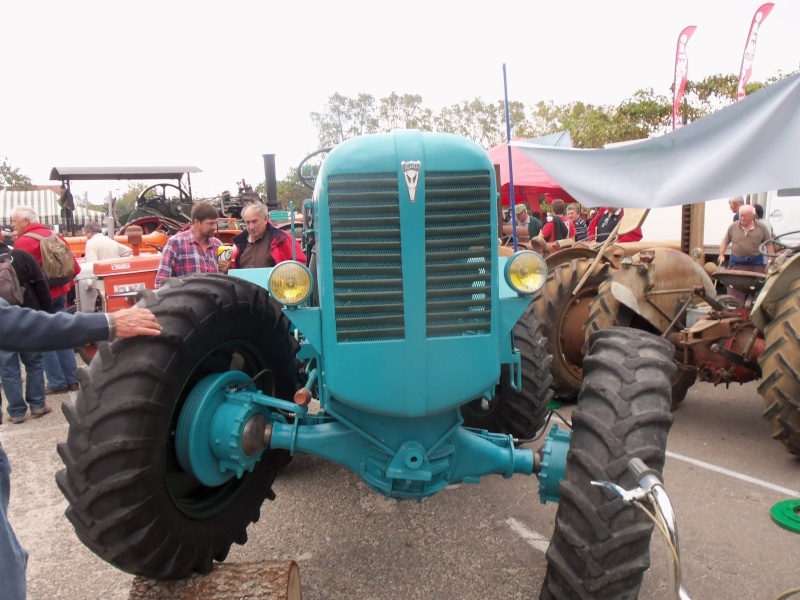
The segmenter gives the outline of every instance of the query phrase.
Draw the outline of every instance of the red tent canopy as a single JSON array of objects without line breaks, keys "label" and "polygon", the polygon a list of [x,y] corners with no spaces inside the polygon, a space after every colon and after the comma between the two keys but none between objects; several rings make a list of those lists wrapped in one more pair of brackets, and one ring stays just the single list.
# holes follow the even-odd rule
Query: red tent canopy
[{"label": "red tent canopy", "polygon": [[[515,200],[517,204],[527,202],[535,211],[538,204],[538,196],[544,194],[548,202],[558,198],[571,202],[575,201],[561,186],[552,179],[535,163],[526,156],[519,148],[511,146],[515,194]],[[510,180],[508,164],[508,144],[505,142],[487,151],[493,163],[500,165],[500,182],[501,200],[503,205],[509,205],[510,187]],[[566,145],[550,142],[541,145]],[[540,138],[544,142],[548,138]]]}]

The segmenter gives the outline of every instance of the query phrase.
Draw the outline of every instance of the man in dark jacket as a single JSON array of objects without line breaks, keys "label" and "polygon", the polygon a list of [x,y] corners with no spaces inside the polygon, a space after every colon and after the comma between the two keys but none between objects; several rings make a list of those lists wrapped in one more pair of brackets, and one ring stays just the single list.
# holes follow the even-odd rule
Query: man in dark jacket
[{"label": "man in dark jacket", "polygon": [[[11,423],[20,424],[24,422],[29,406],[32,418],[38,418],[52,411],[45,401],[45,385],[42,352],[20,352],[0,351],[0,379],[8,403],[7,410]],[[11,248],[4,243],[0,243],[0,257],[7,254],[11,257],[11,265],[15,272],[21,288],[24,293],[23,307],[39,310],[49,310],[51,302],[50,290],[43,272],[35,258],[29,253],[23,250]],[[26,382],[24,396],[22,385],[20,361],[24,364],[26,372]]]},{"label": "man in dark jacket", "polygon": [[[72,315],[65,313],[50,314],[10,305],[0,298],[0,350],[15,352],[40,352],[53,349],[70,349],[89,342],[110,341],[116,338],[128,338],[140,335],[159,335],[161,328],[152,312],[146,309],[135,307],[111,313],[79,313]],[[26,596],[26,568],[28,553],[20,544],[8,519],[8,508],[10,493],[10,465],[4,449],[0,442],[0,580],[2,587],[2,598],[9,600],[24,600]]]},{"label": "man in dark jacket", "polygon": [[[594,239],[598,242],[604,242],[613,231],[617,224],[624,214],[624,209],[617,207],[600,207],[597,212],[588,225],[588,240]],[[641,228],[637,227],[636,229],[618,236],[616,242],[629,242],[640,241],[643,236]]]}]

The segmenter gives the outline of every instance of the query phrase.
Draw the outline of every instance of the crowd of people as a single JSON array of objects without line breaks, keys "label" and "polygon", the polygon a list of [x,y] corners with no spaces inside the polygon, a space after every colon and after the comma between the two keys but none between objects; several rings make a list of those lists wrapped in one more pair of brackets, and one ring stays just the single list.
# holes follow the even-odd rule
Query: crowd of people
[{"label": "crowd of people", "polygon": [[[624,213],[624,209],[617,207],[601,207],[588,215],[588,222],[578,203],[566,204],[564,200],[554,199],[550,205],[550,211],[544,219],[541,212],[532,210],[524,203],[517,204],[514,208],[517,227],[527,231],[530,239],[539,247],[546,248],[549,253],[571,243],[586,242],[604,242],[614,231]],[[619,242],[640,241],[643,236],[641,228],[637,227],[631,231],[625,231],[614,239]]]}]

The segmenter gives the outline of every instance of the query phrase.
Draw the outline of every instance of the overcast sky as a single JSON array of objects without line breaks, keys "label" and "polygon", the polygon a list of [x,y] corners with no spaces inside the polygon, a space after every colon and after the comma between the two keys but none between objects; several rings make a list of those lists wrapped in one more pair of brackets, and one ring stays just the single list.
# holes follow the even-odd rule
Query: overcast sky
[{"label": "overcast sky", "polygon": [[[262,153],[276,153],[279,180],[318,144],[308,113],[323,110],[329,95],[368,93],[379,98],[392,92],[422,95],[424,105],[434,110],[477,97],[492,101],[503,98],[503,63],[507,65],[509,98],[530,105],[542,100],[616,104],[646,86],[669,95],[678,35],[687,24],[698,27],[688,46],[690,79],[738,71],[751,19],[762,2],[747,0],[671,0],[665,3],[636,0],[464,1],[389,2],[352,0],[291,2],[281,0],[215,3],[141,0],[137,2],[8,0],[3,6],[0,55],[4,57],[4,84],[0,100],[0,153],[36,183],[45,184],[52,166],[195,165],[205,171],[193,178],[195,196],[214,196],[226,188],[234,192],[239,179],[254,183],[263,180]],[[800,0],[779,0],[760,29],[752,79],[759,80],[800,67]],[[88,188],[90,201],[99,202],[105,192],[127,186],[111,182]]]}]

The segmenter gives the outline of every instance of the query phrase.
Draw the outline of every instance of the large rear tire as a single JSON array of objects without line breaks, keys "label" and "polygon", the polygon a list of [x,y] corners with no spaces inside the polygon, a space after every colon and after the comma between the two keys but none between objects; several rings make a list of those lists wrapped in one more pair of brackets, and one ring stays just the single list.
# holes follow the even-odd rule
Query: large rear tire
[{"label": "large rear tire", "polygon": [[627,489],[636,488],[637,482],[626,466],[631,458],[638,457],[654,470],[663,471],[668,433],[673,420],[669,413],[670,383],[674,369],[671,345],[661,338],[629,328],[610,328],[594,333],[590,341],[591,350],[584,362],[585,375],[577,408],[572,414],[573,432],[564,479],[559,483],[560,500],[557,512],[554,533],[546,555],[548,565],[541,595],[544,599],[602,598],[607,599],[636,598],[645,572],[649,566],[649,548],[653,524],[640,510],[625,503],[609,491],[591,484],[592,480],[610,481]]},{"label": "large rear tire", "polygon": [[772,428],[772,437],[783,443],[788,452],[800,455],[800,280],[795,280],[782,298],[775,303],[777,308],[775,317],[765,329],[765,349],[759,358],[759,364],[762,370],[763,380],[758,389],[765,403],[764,418],[770,421]]},{"label": "large rear tire", "polygon": [[589,306],[596,294],[600,285],[609,275],[611,267],[610,263],[603,263],[597,267],[597,272],[589,277],[577,295],[572,295],[575,288],[591,264],[593,259],[581,257],[553,266],[549,271],[545,285],[533,302],[535,313],[542,321],[544,334],[548,340],[548,349],[553,358],[551,369],[553,377],[553,391],[560,400],[574,401],[579,392],[583,375],[583,326],[589,315]]},{"label": "large rear tire", "polygon": [[496,389],[496,396],[486,405],[482,398],[461,407],[465,427],[485,429],[491,432],[508,434],[518,439],[530,439],[544,425],[548,404],[552,398],[550,366],[552,358],[547,349],[547,340],[542,333],[542,323],[533,312],[533,307],[529,306],[525,314],[516,324],[514,330],[515,345],[520,352],[521,364],[522,388],[519,392],[512,388],[509,381],[509,370],[505,365],[501,371],[501,379]]},{"label": "large rear tire", "polygon": [[[629,327],[640,328],[644,331],[654,332],[647,328],[643,319],[637,319],[635,313],[616,299],[611,292],[612,279],[608,279],[600,288],[590,307],[590,314],[584,326],[584,335],[587,342],[595,331],[611,327]],[[680,364],[677,359],[680,354],[677,349],[673,349],[677,368],[673,377],[672,385],[671,407],[673,411],[685,399],[689,389],[693,386],[697,378],[697,371],[694,366]]]},{"label": "large rear tire", "polygon": [[159,579],[187,577],[194,571],[208,573],[214,560],[224,560],[232,543],[245,544],[248,524],[257,521],[264,498],[274,499],[271,486],[288,453],[282,450],[265,450],[253,471],[215,487],[207,487],[179,466],[175,446],[175,429],[185,401],[196,383],[209,374],[237,370],[253,376],[268,370],[254,381],[256,386],[268,393],[284,399],[293,397],[298,371],[296,340],[290,334],[288,321],[266,291],[240,279],[220,275],[198,275],[169,280],[158,293],[148,292],[139,305],[153,310],[164,329],[160,336],[120,340],[102,346],[89,367],[80,373],[81,388],[76,401],[64,403],[62,409],[69,423],[68,440],[57,447],[66,468],[57,473],[56,482],[69,503],[66,514],[81,541],[101,558],[128,573]]}]

